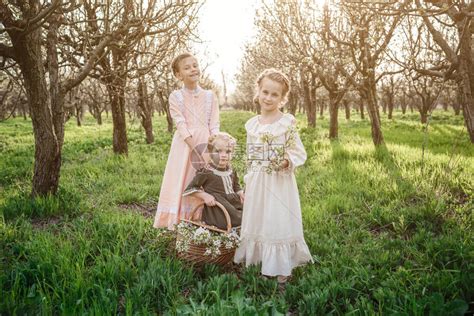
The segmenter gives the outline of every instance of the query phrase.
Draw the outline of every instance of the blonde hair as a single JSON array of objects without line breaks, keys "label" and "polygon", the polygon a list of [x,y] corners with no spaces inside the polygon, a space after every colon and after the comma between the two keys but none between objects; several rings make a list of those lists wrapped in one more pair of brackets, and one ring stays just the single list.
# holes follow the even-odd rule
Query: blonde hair
[{"label": "blonde hair", "polygon": [[218,132],[218,133],[211,135],[208,139],[208,149],[211,153],[212,152],[214,147],[215,142],[216,142],[220,140],[227,142],[227,145],[234,151],[236,144],[236,139],[232,136],[229,134],[225,132]]},{"label": "blonde hair", "polygon": [[185,52],[178,55],[172,60],[171,64],[171,68],[174,76],[179,72],[179,63],[183,60],[189,57],[196,58],[192,53],[188,52]]},{"label": "blonde hair", "polygon": [[254,103],[258,105],[259,88],[260,88],[262,80],[266,78],[281,84],[283,88],[282,91],[282,99],[283,97],[282,106],[289,100],[287,98],[291,88],[290,81],[286,75],[281,71],[274,68],[269,68],[260,73],[256,81],[256,93],[254,97]]}]

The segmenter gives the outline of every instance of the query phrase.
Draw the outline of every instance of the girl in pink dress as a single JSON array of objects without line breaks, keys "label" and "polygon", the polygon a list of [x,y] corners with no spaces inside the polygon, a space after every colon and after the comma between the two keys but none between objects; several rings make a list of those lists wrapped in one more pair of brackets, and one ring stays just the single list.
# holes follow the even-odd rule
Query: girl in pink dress
[{"label": "girl in pink dress", "polygon": [[201,200],[191,196],[182,196],[184,190],[196,174],[196,169],[203,167],[202,163],[191,162],[198,158],[203,162],[204,151],[207,146],[209,136],[219,132],[219,109],[217,99],[212,91],[202,89],[198,84],[200,77],[200,69],[196,58],[191,53],[184,53],[177,56],[172,63],[172,71],[176,78],[183,82],[183,88],[172,92],[169,98],[169,107],[171,116],[177,127],[173,137],[167,163],[163,177],[154,225],[155,228],[166,227],[171,230],[183,218],[188,219],[191,211]]}]

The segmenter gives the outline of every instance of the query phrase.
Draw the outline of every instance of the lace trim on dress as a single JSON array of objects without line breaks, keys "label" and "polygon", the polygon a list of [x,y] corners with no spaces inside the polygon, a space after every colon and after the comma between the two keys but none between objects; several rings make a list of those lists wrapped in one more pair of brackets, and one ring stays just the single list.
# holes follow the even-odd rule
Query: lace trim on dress
[{"label": "lace trim on dress", "polygon": [[[285,113],[282,118],[275,122],[271,124],[260,124],[258,120],[258,116],[253,117],[247,122],[245,126],[248,134],[254,137],[260,137],[263,129],[259,131],[259,126],[272,126],[273,136],[277,137],[285,134],[292,125],[296,120],[292,114]],[[274,124],[278,127],[273,127]]]}]

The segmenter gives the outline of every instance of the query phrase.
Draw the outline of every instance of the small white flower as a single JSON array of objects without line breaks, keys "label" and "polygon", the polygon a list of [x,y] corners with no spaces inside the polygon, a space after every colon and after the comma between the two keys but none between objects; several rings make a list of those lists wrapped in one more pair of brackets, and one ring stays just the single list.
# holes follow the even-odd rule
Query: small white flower
[{"label": "small white flower", "polygon": [[206,233],[208,231],[205,228],[201,227],[199,227],[194,233],[195,236],[198,236]]}]

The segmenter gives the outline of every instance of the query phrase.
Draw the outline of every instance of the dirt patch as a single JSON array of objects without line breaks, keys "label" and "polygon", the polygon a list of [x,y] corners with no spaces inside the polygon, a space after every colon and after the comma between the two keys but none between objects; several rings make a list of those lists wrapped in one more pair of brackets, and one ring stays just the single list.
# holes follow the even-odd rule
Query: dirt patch
[{"label": "dirt patch", "polygon": [[461,190],[457,190],[453,192],[453,199],[452,204],[458,205],[462,205],[466,204],[471,201],[471,197],[465,192]]},{"label": "dirt patch", "polygon": [[32,219],[31,223],[34,229],[44,229],[50,226],[51,225],[56,225],[62,222],[63,221],[63,217],[55,216],[51,217],[43,218],[38,218]]},{"label": "dirt patch", "polygon": [[155,216],[156,210],[156,203],[152,202],[154,203],[148,202],[150,203],[140,203],[120,204],[118,205],[120,209],[139,214],[146,218],[152,218]]},{"label": "dirt patch", "polygon": [[372,234],[377,236],[383,233],[384,232],[388,232],[392,233],[394,231],[393,228],[393,224],[391,223],[388,224],[379,226],[375,225],[369,227],[369,232]]}]

